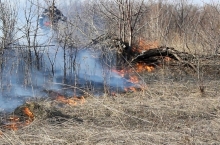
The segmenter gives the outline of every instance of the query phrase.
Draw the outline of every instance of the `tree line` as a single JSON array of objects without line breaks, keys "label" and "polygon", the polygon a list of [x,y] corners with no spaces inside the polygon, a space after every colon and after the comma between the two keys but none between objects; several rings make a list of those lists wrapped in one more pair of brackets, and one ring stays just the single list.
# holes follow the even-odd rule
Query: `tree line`
[{"label": "tree line", "polygon": [[201,52],[209,54],[215,54],[220,53],[219,48],[220,16],[219,14],[220,8],[218,3],[202,4],[204,5],[195,4],[190,1],[184,0],[172,1],[174,2],[160,0],[156,1],[147,0],[97,0],[95,1],[85,2],[81,4],[82,8],[81,17],[85,17],[87,26],[94,27],[96,17],[100,18],[96,21],[101,21],[103,25],[103,30],[98,30],[99,26],[95,26],[97,27],[96,31],[113,35],[122,40],[128,43],[130,47],[135,46],[141,39],[147,41],[158,41],[162,45],[172,46],[183,51],[194,53],[199,53]]},{"label": "tree line", "polygon": [[[103,34],[111,35],[128,43],[129,47],[134,47],[141,39],[147,42],[156,41],[161,45],[165,45],[174,47],[183,51],[187,51],[193,53],[199,53],[216,54],[220,53],[219,50],[220,14],[219,16],[220,8],[218,3],[200,4],[195,4],[187,0],[169,1],[159,0],[155,1],[149,0],[93,0],[89,1],[66,1],[67,5],[58,6],[68,18],[68,22],[60,26],[58,37],[64,39],[64,42],[74,42],[82,45]],[[38,17],[41,12],[49,5],[59,3],[54,0],[52,2],[45,0],[45,5],[42,5],[39,1],[27,0],[30,4],[26,6],[24,10],[25,16],[24,22],[22,26],[18,26],[17,20],[19,19],[17,12],[16,5],[10,5],[16,1],[11,2],[6,0],[0,4],[0,20],[1,24],[0,27],[1,37],[0,35],[1,48],[5,48],[16,41],[14,37],[20,30],[28,41],[27,40],[29,46],[37,45],[37,42],[30,42],[30,33],[32,33],[36,36],[39,29],[37,24],[33,26],[33,16]]]}]

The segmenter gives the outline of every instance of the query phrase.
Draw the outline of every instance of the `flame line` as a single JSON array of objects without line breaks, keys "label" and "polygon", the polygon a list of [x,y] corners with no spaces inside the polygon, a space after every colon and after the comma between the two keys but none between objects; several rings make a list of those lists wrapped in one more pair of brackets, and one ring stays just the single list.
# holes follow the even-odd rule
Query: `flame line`
[{"label": "flame line", "polygon": [[136,116],[130,115],[124,112],[123,112],[111,107],[106,106],[108,105],[101,104],[104,103],[100,101],[95,97],[82,89],[78,88],[79,87],[71,86],[66,84],[60,83],[55,83],[53,84],[57,84],[65,86],[69,86],[71,88],[75,88],[80,90],[86,93],[93,98],[98,102],[101,103],[99,104],[106,108],[112,111],[114,111],[127,116],[133,118],[143,121],[148,123],[152,123],[152,122],[145,119],[140,118]]},{"label": "flame line", "polygon": [[[142,82],[144,82],[144,85],[147,86],[146,82],[144,81],[144,79],[140,76],[140,74],[135,70],[135,68],[131,65],[131,63],[128,62],[128,60],[122,54],[120,54],[122,57],[127,63],[134,71],[141,78]],[[149,91],[146,93],[151,96],[152,94],[149,89],[147,89]],[[149,93],[148,92],[149,92]],[[149,94],[150,93],[150,94]]]}]

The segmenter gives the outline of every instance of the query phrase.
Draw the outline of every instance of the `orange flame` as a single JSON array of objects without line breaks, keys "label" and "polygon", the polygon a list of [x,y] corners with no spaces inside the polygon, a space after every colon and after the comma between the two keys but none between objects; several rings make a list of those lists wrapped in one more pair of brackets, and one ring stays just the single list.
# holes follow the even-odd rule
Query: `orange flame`
[{"label": "orange flame", "polygon": [[83,96],[79,97],[73,96],[75,97],[67,98],[63,97],[65,96],[58,96],[56,99],[56,100],[65,104],[71,105],[72,106],[76,106],[79,102],[81,104],[85,103],[85,98]]},{"label": "orange flame", "polygon": [[155,69],[154,68],[153,66],[146,65],[146,63],[137,63],[135,67],[137,72],[142,72],[146,71],[151,72]]},{"label": "orange flame", "polygon": [[19,128],[18,123],[14,122],[10,122],[12,123],[9,123],[3,127],[6,129],[9,129],[14,131],[18,130],[18,126]]},{"label": "orange flame", "polygon": [[112,71],[116,73],[122,77],[124,77],[126,72],[127,71],[123,69],[121,70],[117,70],[113,69]]},{"label": "orange flame", "polygon": [[73,98],[72,96],[72,99],[80,103],[81,104],[85,103],[85,98],[83,96],[79,97],[74,96]]},{"label": "orange flame", "polygon": [[134,70],[139,73],[141,72],[148,71],[146,72],[151,72],[155,69],[154,66],[150,65],[148,65],[145,63],[136,63],[136,66],[135,64],[134,68],[119,70],[113,70],[115,69],[111,70],[116,73],[122,77],[125,77],[126,74],[133,73],[134,71]]},{"label": "orange flame", "polygon": [[[135,84],[139,84],[137,85],[141,87],[139,88],[140,87],[134,88],[136,87],[128,87],[123,89],[126,91],[137,91],[137,89],[140,90],[138,89],[145,90],[143,89],[147,87],[142,85],[137,83],[139,83],[139,78],[133,73],[137,73],[146,72],[144,71],[150,72],[154,71],[155,67],[152,65],[148,65],[144,62],[139,62],[134,65],[134,68],[128,68],[120,70],[111,70],[116,73],[122,77],[128,76],[130,81],[131,82]],[[142,52],[151,49],[160,47],[158,41],[146,41],[140,38],[140,39],[137,46],[131,49],[133,50],[133,51],[141,53]]]},{"label": "orange flame", "polygon": [[11,116],[7,119],[11,122],[16,122],[20,120],[21,119],[17,116],[13,115]]},{"label": "orange flame", "polygon": [[135,84],[139,82],[139,80],[137,76],[130,76],[130,82],[135,83]]},{"label": "orange flame", "polygon": [[28,116],[30,121],[33,121],[34,119],[34,115],[33,114],[28,107],[24,107],[23,112],[26,116]]},{"label": "orange flame", "polygon": [[138,84],[139,87],[135,88],[136,87],[125,87],[124,90],[127,91],[137,91],[137,89],[144,90],[145,87],[140,84],[137,83],[139,83],[139,79],[137,75],[136,76],[134,72],[138,73],[145,72],[145,71],[150,72],[154,71],[155,67],[151,65],[152,66],[145,64],[147,63],[141,62],[143,63],[136,63],[136,66],[135,64],[134,68],[125,69],[121,70],[111,70],[114,72],[118,74],[122,77],[127,76],[129,77],[129,81],[134,84]]},{"label": "orange flame", "polygon": [[28,107],[24,107],[22,111],[23,111],[24,115],[25,115],[29,118],[26,120],[24,121],[26,122],[21,123],[23,122],[21,122],[19,117],[15,115],[9,116],[10,117],[6,119],[8,120],[6,121],[4,126],[3,124],[4,129],[8,129],[16,131],[17,130],[23,126],[29,125],[34,119],[34,115],[33,114]]},{"label": "orange flame", "polygon": [[63,103],[75,106],[77,103],[74,101],[70,99],[68,99],[63,96],[57,96],[56,100]]},{"label": "orange flame", "polygon": [[4,122],[3,128],[6,129],[14,130],[14,131],[18,130],[18,129],[21,125],[19,121],[20,121],[20,118],[14,115],[11,116],[10,115],[8,119],[7,117],[5,124]]},{"label": "orange flame", "polygon": [[152,66],[145,66],[145,68],[148,72],[152,72],[154,69],[154,67]]}]

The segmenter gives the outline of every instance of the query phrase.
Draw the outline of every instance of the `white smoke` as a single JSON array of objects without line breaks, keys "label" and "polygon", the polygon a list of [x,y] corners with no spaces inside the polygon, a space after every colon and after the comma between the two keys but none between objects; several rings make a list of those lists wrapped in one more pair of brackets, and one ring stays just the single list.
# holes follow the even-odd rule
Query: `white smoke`
[{"label": "white smoke", "polygon": [[[14,48],[9,49],[5,50],[2,59],[3,61],[0,72],[0,111],[11,111],[26,100],[33,97],[45,97],[48,95],[42,90],[63,90],[61,83],[67,83],[70,85],[76,85],[71,82],[77,81],[77,85],[84,86],[89,83],[93,85],[99,84],[103,86],[105,85],[120,88],[124,88],[124,86],[128,85],[128,81],[123,78],[117,74],[113,72],[105,66],[100,63],[99,58],[99,52],[91,49],[93,48],[88,49],[78,50],[74,48],[69,48],[65,49],[59,44],[58,44],[54,38],[57,34],[57,32],[50,29],[37,29],[37,24],[36,17],[30,27],[32,30],[28,39],[25,35],[26,30],[16,32],[18,38],[19,38]],[[36,44],[39,46],[43,45],[44,47],[23,47],[28,45],[29,39],[32,44]],[[24,18],[21,18],[21,27],[25,29],[22,24]],[[37,61],[35,52],[37,52],[39,57]],[[38,63],[39,69],[37,66]]]},{"label": "white smoke", "polygon": [[[41,97],[46,95],[43,91],[44,89],[49,90],[58,90],[62,89],[62,85],[57,85],[63,83],[64,83],[64,71],[66,71],[67,76],[67,81],[77,79],[79,85],[84,85],[88,82],[92,82],[95,86],[96,83],[104,85],[122,88],[126,85],[126,80],[117,74],[108,69],[99,62],[99,58],[98,52],[91,51],[91,48],[89,49],[78,50],[76,54],[76,58],[74,62],[72,61],[67,61],[70,56],[69,51],[74,48],[66,49],[66,60],[64,60],[64,49],[57,44],[56,41],[50,41],[52,42],[47,44],[51,46],[40,48],[35,48],[40,53],[37,55],[41,56],[41,66],[39,70],[34,64],[35,57],[33,48],[31,49],[32,55],[32,66],[27,60],[27,56],[28,50],[22,49],[10,49],[5,51],[4,56],[4,61],[1,74],[0,104],[0,110],[11,110],[21,104],[27,99],[33,97]],[[48,35],[42,35],[38,37],[44,40],[48,39]],[[73,66],[74,70],[71,74],[70,72],[73,68],[69,68]],[[64,64],[66,64],[66,68],[65,69]]]}]

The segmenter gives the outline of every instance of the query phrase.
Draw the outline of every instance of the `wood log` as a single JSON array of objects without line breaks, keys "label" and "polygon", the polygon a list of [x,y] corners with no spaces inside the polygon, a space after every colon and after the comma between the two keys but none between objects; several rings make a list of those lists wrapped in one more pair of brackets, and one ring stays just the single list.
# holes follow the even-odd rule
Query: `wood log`
[{"label": "wood log", "polygon": [[136,55],[136,56],[132,58],[131,63],[134,62],[147,59],[151,57],[160,56],[165,56],[163,57],[167,56],[176,60],[181,61],[188,61],[193,59],[196,57],[193,55],[185,52],[181,52],[171,47],[162,47],[158,48],[155,48],[147,50],[141,53]]},{"label": "wood log", "polygon": [[[160,57],[161,58],[165,57],[169,57],[176,61],[181,63],[183,67],[184,66],[187,66],[191,68],[196,72],[197,70],[194,64],[192,63],[197,57],[193,55],[186,52],[182,52],[177,50],[172,47],[168,47],[164,46],[156,48],[149,49],[141,52],[141,53],[137,51],[133,51],[126,43],[119,39],[113,39],[115,38],[108,36],[110,35],[101,35],[92,41],[89,45],[92,45],[89,47],[96,48],[101,48],[101,51],[103,55],[102,59],[105,60],[106,64],[108,64],[108,61],[110,62],[116,62],[115,66],[119,69],[128,66],[126,65],[134,64],[140,62],[151,63],[151,62],[157,65],[158,62],[158,65],[161,61]],[[107,60],[109,59],[109,58],[113,60]]]},{"label": "wood log", "polygon": [[191,54],[185,52],[181,52],[171,47],[160,47],[158,48],[150,49],[138,54],[131,59],[130,63],[144,62],[152,58],[153,57],[157,57],[157,56],[161,57],[165,57],[167,56],[173,59],[178,61],[184,65],[184,66],[188,66],[192,68],[195,72],[197,71],[196,67],[190,62],[194,59],[195,59],[195,56]]}]

